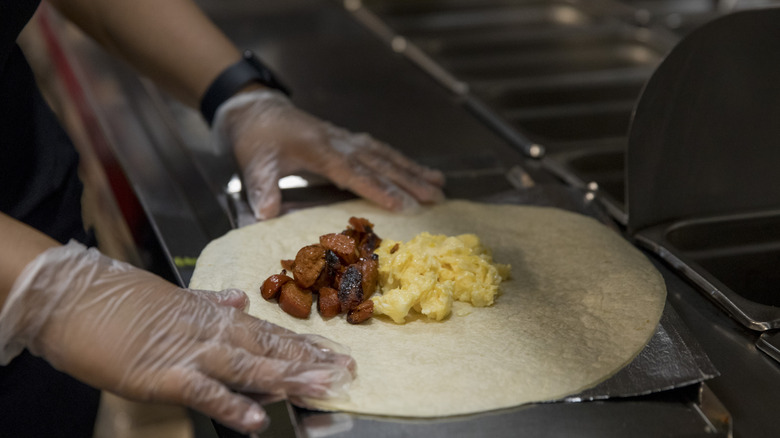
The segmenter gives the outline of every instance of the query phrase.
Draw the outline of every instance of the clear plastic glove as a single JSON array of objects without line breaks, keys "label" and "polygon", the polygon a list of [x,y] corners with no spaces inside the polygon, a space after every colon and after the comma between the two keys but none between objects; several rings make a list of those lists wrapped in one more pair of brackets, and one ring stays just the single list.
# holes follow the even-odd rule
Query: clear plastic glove
[{"label": "clear plastic glove", "polygon": [[233,150],[242,173],[250,205],[256,218],[261,221],[278,215],[282,196],[277,183],[280,178],[303,170],[324,176],[341,188],[347,189],[392,211],[410,211],[418,207],[420,203],[434,203],[445,199],[441,190],[445,179],[441,172],[418,165],[394,149],[365,134],[354,134],[320,120],[298,109],[283,95],[275,91],[262,90],[238,94],[219,107],[214,122],[215,146],[220,150]]},{"label": "clear plastic glove", "polygon": [[48,361],[56,368],[94,386],[133,400],[177,403],[191,407],[236,430],[250,432],[264,427],[268,420],[257,400],[286,397],[321,398],[343,395],[356,369],[353,358],[338,352],[339,346],[320,337],[300,335],[248,315],[236,308],[248,303],[246,295],[236,289],[217,294],[182,289],[152,274],[103,256],[97,250],[72,242],[67,245],[47,250],[30,263],[16,281],[0,315],[0,364],[6,364],[24,348]]}]

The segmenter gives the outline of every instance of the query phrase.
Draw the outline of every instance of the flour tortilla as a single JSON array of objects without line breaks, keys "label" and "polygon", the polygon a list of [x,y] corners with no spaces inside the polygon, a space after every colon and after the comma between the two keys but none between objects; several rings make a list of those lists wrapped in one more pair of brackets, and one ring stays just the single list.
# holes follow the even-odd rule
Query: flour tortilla
[{"label": "flour tortilla", "polygon": [[[348,346],[358,365],[358,376],[349,391],[349,400],[316,401],[317,408],[396,417],[439,417],[475,413],[543,401],[557,400],[591,387],[611,376],[634,358],[654,334],[664,306],[666,291],[662,276],[641,253],[614,232],[588,217],[553,208],[482,204],[452,200],[410,216],[388,213],[360,200],[349,202],[305,210],[232,231],[209,244],[200,256],[190,286],[197,289],[219,290],[232,287],[245,290],[251,297],[250,314],[301,333],[316,333]],[[374,223],[377,235],[394,240],[408,240],[421,231],[451,235],[475,232],[493,252],[495,262],[512,264],[512,278],[502,284],[502,291],[491,308],[476,308],[457,302],[452,316],[440,323],[418,318],[400,326],[383,316],[357,326],[348,324],[343,317],[324,320],[314,311],[308,320],[295,319],[259,295],[259,286],[266,277],[280,271],[280,260],[293,258],[300,247],[317,242],[320,235],[343,230],[350,216],[365,217]]]}]

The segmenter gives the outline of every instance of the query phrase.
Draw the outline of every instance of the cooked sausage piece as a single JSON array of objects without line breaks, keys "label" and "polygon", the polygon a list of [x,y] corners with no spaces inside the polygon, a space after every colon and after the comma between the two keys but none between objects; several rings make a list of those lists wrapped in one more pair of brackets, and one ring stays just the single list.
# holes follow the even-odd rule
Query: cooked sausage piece
[{"label": "cooked sausage piece", "polygon": [[284,269],[281,274],[273,275],[266,280],[261,287],[261,294],[267,301],[278,297],[279,306],[290,315],[300,318],[308,318],[311,312],[314,292],[318,294],[317,310],[325,318],[347,313],[348,322],[355,324],[365,321],[373,315],[373,302],[366,300],[378,287],[378,257],[373,253],[382,241],[373,231],[373,224],[365,218],[351,217],[349,221],[349,225],[343,232],[320,235],[319,243],[303,247],[298,252],[294,260],[282,260],[281,264]]},{"label": "cooked sausage piece", "polygon": [[360,257],[369,258],[379,246],[382,239],[373,232],[373,223],[364,218],[351,217],[348,222],[353,229],[344,231],[355,239]]},{"label": "cooked sausage piece", "polygon": [[358,258],[355,241],[352,237],[342,234],[331,233],[331,234],[322,235],[319,239],[321,245],[335,254],[348,265],[356,262]]},{"label": "cooked sausage piece", "polygon": [[364,218],[351,217],[348,221],[349,225],[353,227],[357,232],[362,233],[368,233],[373,232],[372,230],[374,225],[368,220]]},{"label": "cooked sausage piece", "polygon": [[289,281],[293,279],[286,275],[286,271],[283,270],[281,274],[276,274],[272,275],[265,280],[261,286],[261,294],[263,298],[267,300],[271,300],[277,298],[281,291],[283,285]]},{"label": "cooked sausage piece", "polygon": [[360,241],[358,250],[360,257],[365,258],[371,257],[374,253],[381,243],[381,239],[377,235],[371,232],[364,235],[363,239]]},{"label": "cooked sausage piece", "polygon": [[359,324],[367,320],[372,317],[373,313],[373,301],[369,299],[361,303],[353,309],[348,312],[346,319],[351,324]]},{"label": "cooked sausage piece", "polygon": [[346,269],[347,265],[341,261],[338,255],[334,252],[330,250],[326,250],[325,261],[326,259],[326,268],[330,276],[334,278],[344,270]]},{"label": "cooked sausage piece", "polygon": [[378,255],[374,254],[370,257],[366,258],[362,258],[354,265],[360,270],[362,277],[362,286],[364,299],[370,297],[375,291],[377,287],[379,274],[378,273]]},{"label": "cooked sausage piece", "polygon": [[369,257],[379,245],[381,243],[381,239],[373,232],[373,224],[365,218],[351,217],[349,220],[349,227],[341,233],[355,240],[359,256],[362,257]]},{"label": "cooked sausage piece", "polygon": [[281,265],[283,269],[289,272],[292,272],[294,264],[294,260],[286,259],[285,260],[281,260]]},{"label": "cooked sausage piece", "polygon": [[301,289],[295,282],[291,281],[284,284],[279,297],[279,305],[281,309],[292,316],[303,319],[309,318],[313,301],[313,295],[310,291]]},{"label": "cooked sausage piece", "polygon": [[351,265],[344,273],[339,284],[338,297],[341,307],[341,312],[346,312],[360,304],[363,300],[362,278],[362,274],[356,265]]},{"label": "cooked sausage piece", "polygon": [[324,287],[334,287],[343,272],[346,268],[346,266],[342,264],[338,256],[330,250],[326,250],[325,255],[325,265],[316,281],[315,281],[313,285],[307,288],[315,292]]},{"label": "cooked sausage piece", "polygon": [[302,288],[309,288],[315,284],[326,264],[325,255],[326,251],[324,247],[318,244],[314,244],[301,248],[298,252],[296,256],[292,271],[296,283]]},{"label": "cooked sausage piece", "polygon": [[319,290],[318,304],[317,302],[318,310],[321,316],[325,318],[333,317],[339,315],[341,311],[338,296],[338,291],[330,287],[324,287]]}]

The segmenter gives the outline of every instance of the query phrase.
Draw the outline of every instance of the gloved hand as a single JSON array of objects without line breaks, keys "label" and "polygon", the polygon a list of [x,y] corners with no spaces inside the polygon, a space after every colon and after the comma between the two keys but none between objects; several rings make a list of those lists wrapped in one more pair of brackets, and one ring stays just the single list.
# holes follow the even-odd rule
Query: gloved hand
[{"label": "gloved hand", "polygon": [[275,91],[261,90],[238,94],[222,104],[218,110],[213,124],[216,146],[219,150],[232,149],[241,168],[249,202],[257,219],[262,220],[278,215],[282,196],[277,184],[280,178],[302,170],[325,176],[338,186],[350,190],[392,211],[406,211],[415,209],[421,203],[440,202],[444,197],[441,189],[445,179],[441,172],[418,165],[394,149],[364,134],[354,134],[320,120],[298,109],[283,95]]},{"label": "gloved hand", "polygon": [[355,362],[350,356],[340,353],[337,345],[320,337],[300,335],[248,315],[235,308],[247,303],[246,294],[231,289],[216,296],[207,292],[182,289],[152,274],[109,258],[76,242],[63,246],[49,249],[28,264],[13,286],[0,315],[0,364],[6,364],[24,348],[48,361],[56,368],[86,383],[133,400],[177,403],[191,407],[236,430],[248,432],[262,428],[268,420],[260,405],[249,396],[269,398],[293,397],[320,398],[342,395],[354,376]]}]

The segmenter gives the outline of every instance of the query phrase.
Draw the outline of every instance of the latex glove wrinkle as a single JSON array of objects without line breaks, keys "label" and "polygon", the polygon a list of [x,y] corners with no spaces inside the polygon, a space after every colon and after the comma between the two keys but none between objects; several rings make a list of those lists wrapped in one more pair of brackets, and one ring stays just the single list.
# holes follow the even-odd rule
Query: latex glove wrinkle
[{"label": "latex glove wrinkle", "polygon": [[232,150],[241,169],[250,205],[256,218],[260,221],[280,214],[281,194],[278,184],[279,178],[302,171],[318,174],[329,179],[337,186],[351,191],[393,211],[412,211],[422,203],[434,203],[445,199],[442,190],[444,178],[442,173],[417,164],[396,150],[364,133],[356,134],[323,121],[297,108],[283,95],[275,91],[262,90],[238,94],[219,107],[214,122],[214,142],[217,149]]},{"label": "latex glove wrinkle", "polygon": [[343,396],[355,373],[356,363],[336,344],[317,336],[301,335],[245,314],[239,309],[247,303],[244,292],[230,290],[206,298],[210,292],[182,289],[150,273],[104,256],[96,250],[71,241],[68,245],[47,250],[30,263],[16,281],[0,315],[0,363],[6,363],[24,348],[46,359],[56,368],[92,385],[134,400],[179,403],[193,408],[235,429],[245,432],[259,429],[268,421],[261,407],[250,395],[257,394],[276,399],[284,397],[317,398]]}]

